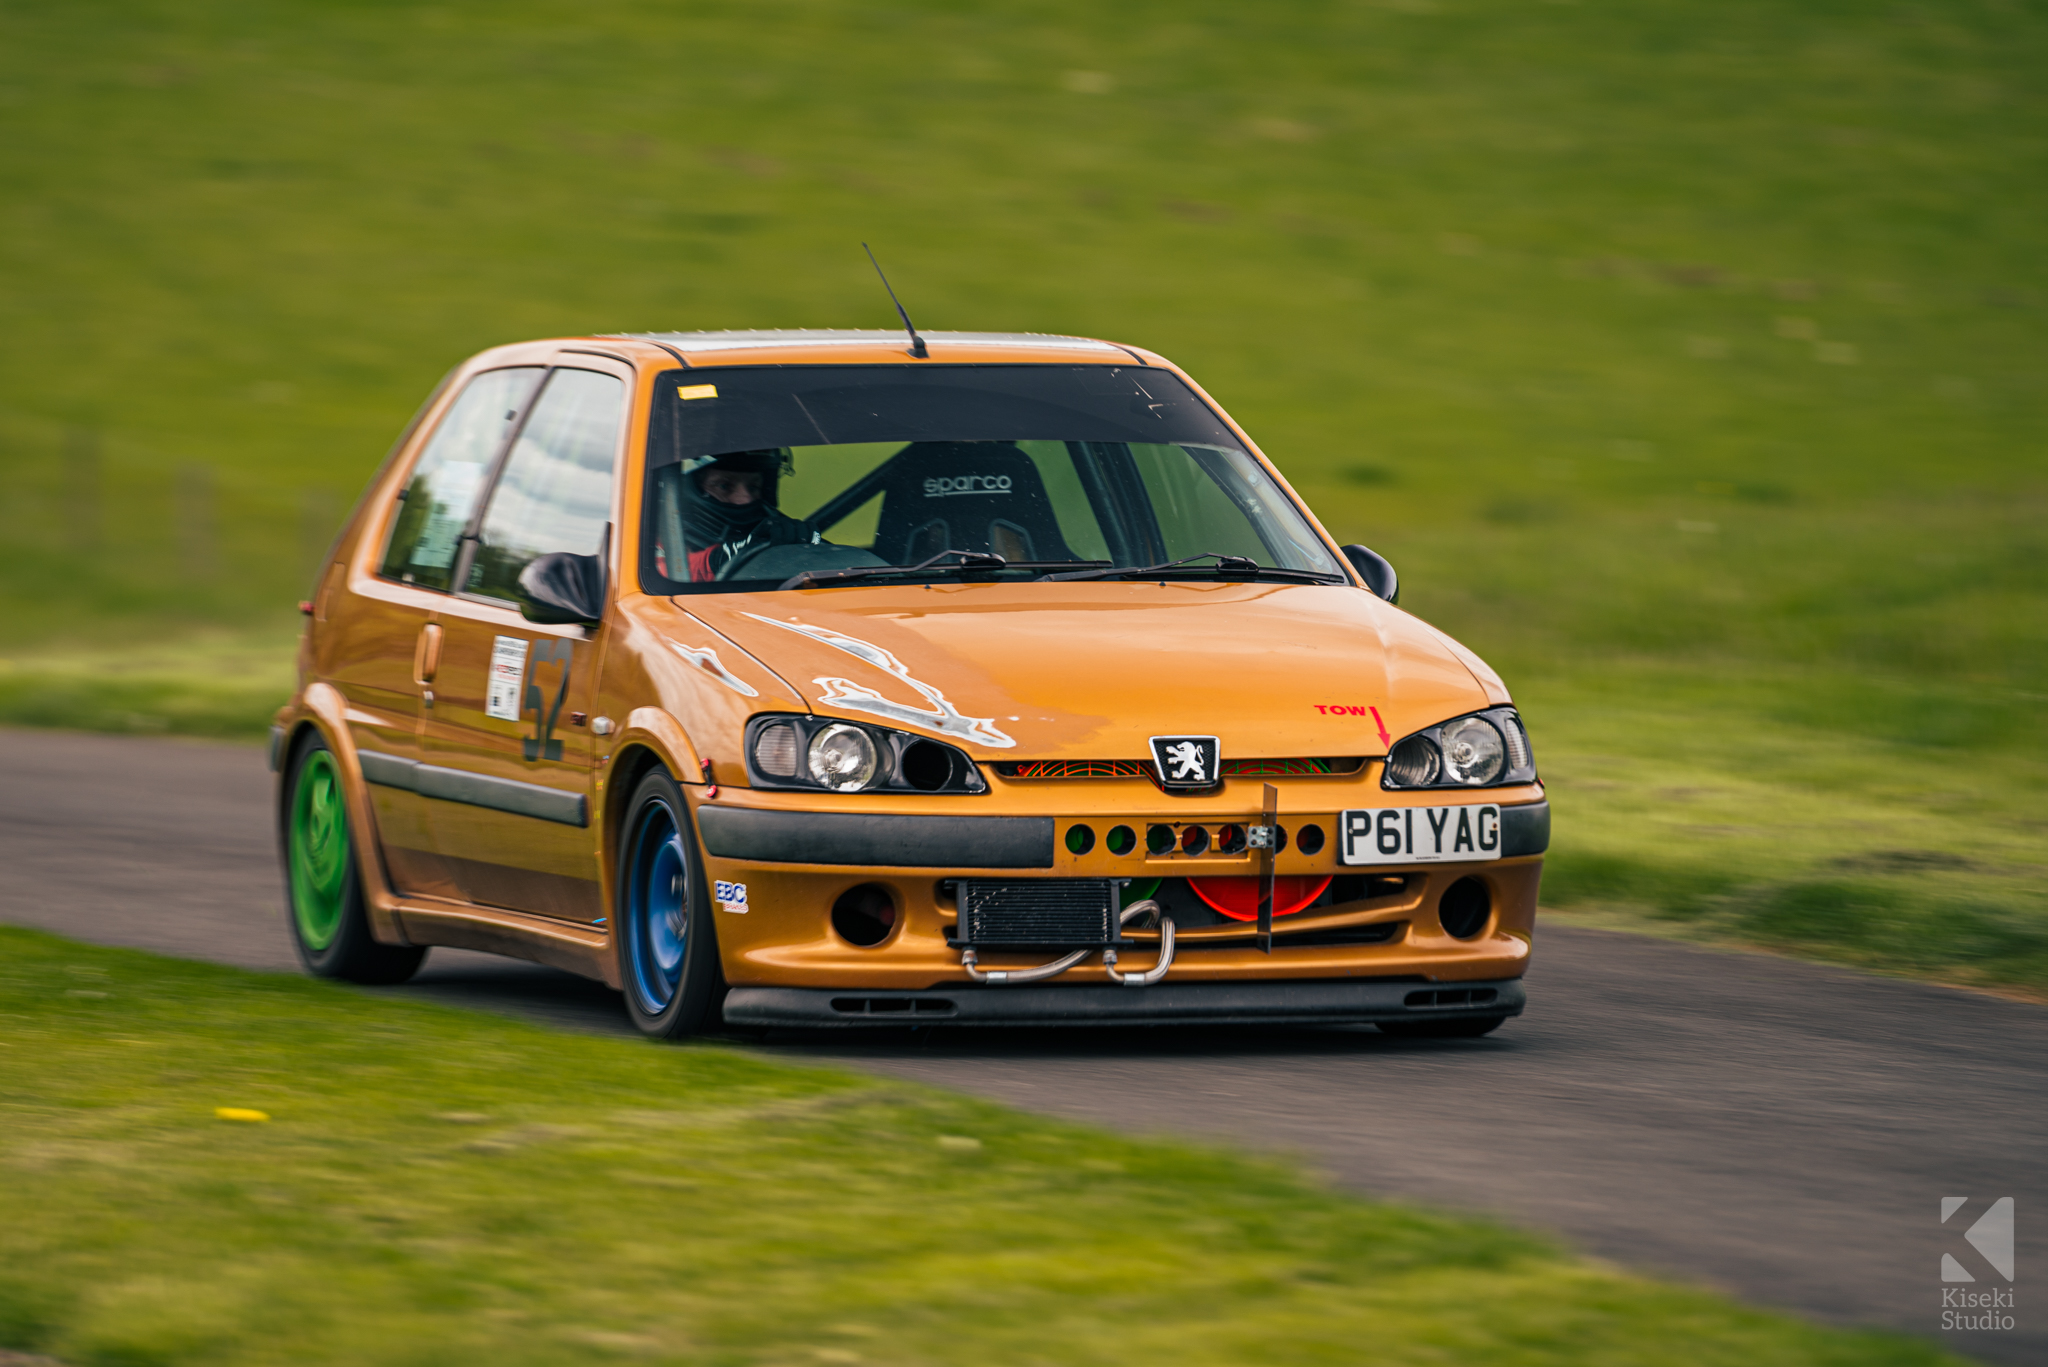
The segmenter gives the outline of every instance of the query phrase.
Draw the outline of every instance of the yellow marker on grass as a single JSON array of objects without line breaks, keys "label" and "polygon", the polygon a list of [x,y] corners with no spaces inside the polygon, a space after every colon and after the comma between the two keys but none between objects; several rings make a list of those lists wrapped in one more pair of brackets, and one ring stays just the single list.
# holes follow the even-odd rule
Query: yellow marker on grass
[{"label": "yellow marker on grass", "polygon": [[217,1107],[215,1111],[216,1117],[223,1120],[246,1123],[267,1123],[271,1118],[267,1113],[260,1110],[234,1107]]}]

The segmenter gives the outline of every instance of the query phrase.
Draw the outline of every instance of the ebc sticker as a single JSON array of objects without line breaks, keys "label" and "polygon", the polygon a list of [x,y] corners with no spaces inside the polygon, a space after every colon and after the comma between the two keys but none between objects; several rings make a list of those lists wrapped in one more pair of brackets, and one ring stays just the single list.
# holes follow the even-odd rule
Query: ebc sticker
[{"label": "ebc sticker", "polygon": [[737,882],[717,881],[714,888],[715,898],[721,910],[729,913],[740,914],[748,914],[748,890],[746,884]]},{"label": "ebc sticker", "polygon": [[1500,808],[1496,803],[1463,806],[1419,807],[1346,810],[1340,816],[1339,862],[1344,865],[1359,865],[1489,861],[1501,858]]}]

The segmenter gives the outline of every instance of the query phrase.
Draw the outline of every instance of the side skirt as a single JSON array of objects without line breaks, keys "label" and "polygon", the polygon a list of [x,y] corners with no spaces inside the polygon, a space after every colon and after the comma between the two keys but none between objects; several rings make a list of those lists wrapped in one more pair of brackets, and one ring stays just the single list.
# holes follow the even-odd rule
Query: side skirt
[{"label": "side skirt", "polygon": [[394,905],[408,940],[415,945],[436,945],[475,950],[552,966],[602,982],[613,988],[621,987],[609,936],[606,930],[503,909],[417,898],[399,898]]}]

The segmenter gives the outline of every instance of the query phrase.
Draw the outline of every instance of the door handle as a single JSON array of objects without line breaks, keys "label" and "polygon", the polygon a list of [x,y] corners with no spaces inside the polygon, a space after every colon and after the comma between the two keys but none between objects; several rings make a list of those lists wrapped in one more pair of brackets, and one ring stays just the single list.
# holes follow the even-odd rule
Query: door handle
[{"label": "door handle", "polygon": [[423,627],[416,643],[413,674],[416,684],[425,686],[434,680],[439,664],[444,630],[437,624],[430,623]]}]

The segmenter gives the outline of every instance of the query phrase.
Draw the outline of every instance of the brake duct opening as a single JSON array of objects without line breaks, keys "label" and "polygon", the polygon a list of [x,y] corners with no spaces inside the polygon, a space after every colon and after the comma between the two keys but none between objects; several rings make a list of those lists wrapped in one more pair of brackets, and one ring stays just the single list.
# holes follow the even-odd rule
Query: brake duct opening
[{"label": "brake duct opening", "polygon": [[[1172,967],[1175,949],[1175,924],[1155,900],[1145,899],[1123,909],[1119,917],[1119,928],[1142,916],[1155,914],[1159,916],[1161,932],[1159,958],[1152,968],[1140,973],[1123,973],[1117,967],[1119,953],[1113,945],[1102,950],[1104,970],[1112,982],[1131,987],[1149,986],[1162,980]],[[973,982],[984,984],[1020,984],[1044,981],[1064,973],[1078,965],[1096,951],[1093,947],[1076,950],[1048,963],[1021,970],[980,970],[976,948],[969,944],[961,949],[961,966]]]}]

